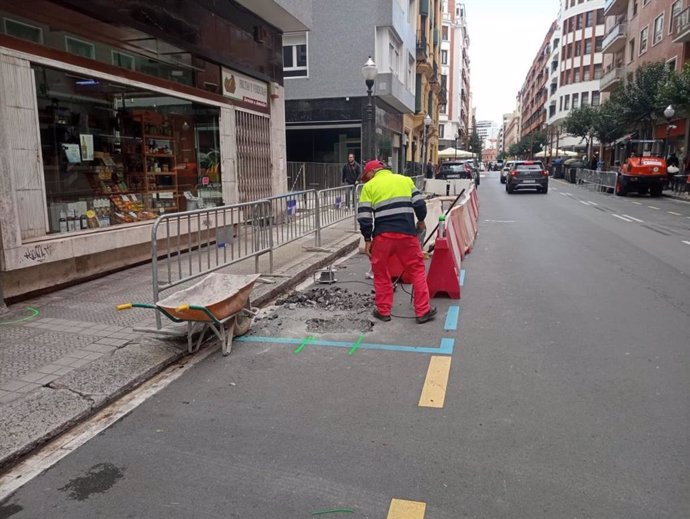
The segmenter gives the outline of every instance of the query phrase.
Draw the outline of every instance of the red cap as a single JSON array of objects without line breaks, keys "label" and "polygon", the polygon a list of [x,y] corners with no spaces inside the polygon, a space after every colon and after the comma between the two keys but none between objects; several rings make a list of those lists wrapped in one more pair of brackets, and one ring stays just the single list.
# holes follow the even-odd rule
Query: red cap
[{"label": "red cap", "polygon": [[385,166],[381,161],[377,160],[371,160],[366,163],[364,168],[363,175],[366,175],[372,172],[374,172],[380,169],[383,169]]}]

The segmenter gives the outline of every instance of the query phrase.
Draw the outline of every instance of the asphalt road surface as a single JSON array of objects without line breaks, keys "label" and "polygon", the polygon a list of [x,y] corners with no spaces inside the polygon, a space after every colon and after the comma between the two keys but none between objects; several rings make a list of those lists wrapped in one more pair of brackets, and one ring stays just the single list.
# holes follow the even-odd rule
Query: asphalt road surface
[{"label": "asphalt road surface", "polygon": [[337,286],[361,294],[350,309],[329,309],[327,301],[307,303],[311,308],[283,306],[268,311],[253,327],[249,342],[236,342],[231,356],[212,355],[101,434],[20,489],[0,506],[0,518],[285,518],[336,517],[405,519],[514,518],[690,518],[690,204],[644,197],[616,198],[553,180],[548,194],[506,194],[495,173],[486,173],[480,188],[480,233],[473,252],[463,264],[462,300],[438,299],[438,320],[418,326],[414,321],[408,293],[398,288],[393,321],[373,324],[364,300],[371,290],[364,256],[352,256],[337,273]]}]

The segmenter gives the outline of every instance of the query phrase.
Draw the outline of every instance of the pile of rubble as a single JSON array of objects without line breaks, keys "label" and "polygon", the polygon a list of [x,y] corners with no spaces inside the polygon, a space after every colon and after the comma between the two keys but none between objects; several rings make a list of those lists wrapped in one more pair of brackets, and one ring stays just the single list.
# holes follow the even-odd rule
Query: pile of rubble
[{"label": "pile of rubble", "polygon": [[276,304],[284,306],[290,309],[303,308],[317,308],[327,310],[365,310],[373,307],[373,297],[369,294],[355,293],[339,287],[329,287],[325,288],[313,288],[304,292],[293,292],[287,296],[276,301]]}]

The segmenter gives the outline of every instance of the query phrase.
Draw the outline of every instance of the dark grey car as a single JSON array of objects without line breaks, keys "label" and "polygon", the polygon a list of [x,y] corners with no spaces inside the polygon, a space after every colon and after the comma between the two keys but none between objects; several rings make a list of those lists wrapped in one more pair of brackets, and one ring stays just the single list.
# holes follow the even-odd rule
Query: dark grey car
[{"label": "dark grey car", "polygon": [[548,192],[548,173],[541,162],[537,161],[516,161],[512,166],[506,177],[506,192],[511,193],[519,189],[536,189],[544,194]]}]

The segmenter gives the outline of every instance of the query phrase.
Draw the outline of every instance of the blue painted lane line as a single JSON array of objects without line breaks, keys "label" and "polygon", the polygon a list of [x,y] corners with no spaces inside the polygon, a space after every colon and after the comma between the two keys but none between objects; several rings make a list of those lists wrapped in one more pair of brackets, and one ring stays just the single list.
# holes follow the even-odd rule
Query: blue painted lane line
[{"label": "blue painted lane line", "polygon": [[460,276],[460,285],[461,287],[464,286],[465,276],[465,270],[463,269],[461,269]]},{"label": "blue painted lane line", "polygon": [[457,330],[460,311],[460,307],[456,305],[449,306],[444,328],[445,331],[453,331]]},{"label": "blue painted lane line", "polygon": [[[444,354],[451,355],[454,350],[454,339],[450,338],[442,338],[438,347],[418,346],[409,346],[385,344],[367,343],[360,343],[357,350],[370,350],[391,351],[438,354]],[[299,345],[303,343],[304,339],[296,338],[255,336],[243,336],[235,339],[234,342],[257,343],[268,343],[288,345]],[[345,348],[349,350],[353,347],[352,341],[338,341],[320,340],[316,338],[308,342],[310,347],[316,346]]]}]

